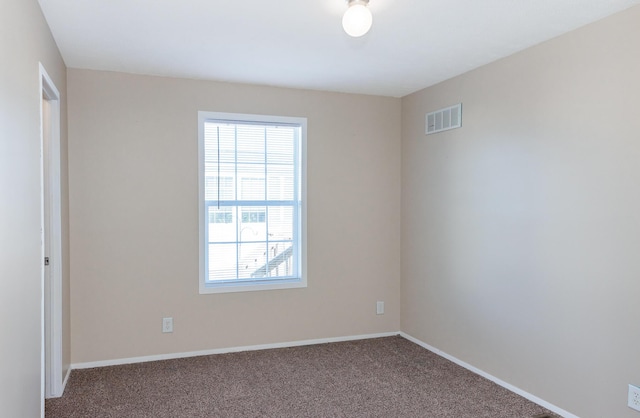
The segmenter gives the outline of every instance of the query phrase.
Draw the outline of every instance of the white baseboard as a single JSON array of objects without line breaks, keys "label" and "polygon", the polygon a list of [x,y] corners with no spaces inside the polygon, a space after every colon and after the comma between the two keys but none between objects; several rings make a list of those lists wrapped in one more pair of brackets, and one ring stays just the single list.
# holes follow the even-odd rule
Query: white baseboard
[{"label": "white baseboard", "polygon": [[76,363],[72,364],[70,369],[83,369],[137,363],[183,358],[207,355],[239,352],[292,347],[309,345],[360,340],[385,337],[400,335],[400,331],[383,333],[349,336],[307,340],[247,346],[233,347],[189,352],[164,354],[138,357],[116,359],[92,362]]},{"label": "white baseboard", "polygon": [[65,388],[71,372],[71,365],[67,370],[65,375],[61,384],[59,393],[58,393],[44,398],[47,399],[53,399],[62,397],[64,394]]},{"label": "white baseboard", "polygon": [[69,377],[71,373],[72,368],[73,367],[69,366],[63,380],[61,391],[61,396],[63,395],[68,381]]},{"label": "white baseboard", "polygon": [[500,379],[485,372],[436,348],[401,331],[399,335],[446,359],[451,361],[474,373],[479,375],[497,384],[502,387],[523,397],[559,415],[565,418],[579,418],[579,417],[541,399]]}]

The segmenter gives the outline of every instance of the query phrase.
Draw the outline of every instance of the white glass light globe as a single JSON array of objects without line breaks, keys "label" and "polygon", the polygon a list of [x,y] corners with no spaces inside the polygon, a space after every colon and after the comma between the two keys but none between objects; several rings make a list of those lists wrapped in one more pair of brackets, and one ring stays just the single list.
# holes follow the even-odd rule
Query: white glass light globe
[{"label": "white glass light globe", "polygon": [[342,19],[342,24],[344,29],[347,34],[353,37],[360,37],[368,32],[372,25],[372,16],[371,12],[366,5],[360,3],[356,3],[349,6]]}]

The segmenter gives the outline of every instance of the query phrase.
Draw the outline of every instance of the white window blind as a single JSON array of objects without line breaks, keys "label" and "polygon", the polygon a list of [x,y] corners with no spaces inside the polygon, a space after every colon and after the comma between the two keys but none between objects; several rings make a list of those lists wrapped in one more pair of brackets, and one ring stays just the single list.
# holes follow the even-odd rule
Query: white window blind
[{"label": "white window blind", "polygon": [[305,283],[302,277],[302,162],[302,148],[307,120],[299,118],[264,117],[252,115],[234,115],[200,112],[201,162],[201,292],[218,291],[253,290],[264,288],[296,287]]}]

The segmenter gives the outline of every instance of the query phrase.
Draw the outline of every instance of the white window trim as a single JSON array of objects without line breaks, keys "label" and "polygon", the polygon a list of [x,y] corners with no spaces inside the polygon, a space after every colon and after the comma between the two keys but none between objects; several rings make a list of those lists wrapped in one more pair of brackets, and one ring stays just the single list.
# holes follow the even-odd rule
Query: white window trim
[{"label": "white window trim", "polygon": [[[307,126],[307,119],[299,117],[289,117],[266,115],[242,114],[198,111],[198,177],[199,259],[199,294],[207,294],[299,288],[307,288],[307,213],[306,209],[307,203],[307,168],[306,163],[307,157],[306,148]],[[301,192],[300,227],[301,236],[300,251],[300,265],[301,277],[297,279],[277,279],[273,281],[263,280],[259,283],[255,281],[246,281],[235,283],[226,282],[213,285],[206,283],[205,260],[206,245],[205,240],[205,229],[207,225],[205,221],[204,183],[204,121],[212,119],[245,122],[256,122],[297,124],[301,127],[300,150],[301,174],[300,186]]]}]

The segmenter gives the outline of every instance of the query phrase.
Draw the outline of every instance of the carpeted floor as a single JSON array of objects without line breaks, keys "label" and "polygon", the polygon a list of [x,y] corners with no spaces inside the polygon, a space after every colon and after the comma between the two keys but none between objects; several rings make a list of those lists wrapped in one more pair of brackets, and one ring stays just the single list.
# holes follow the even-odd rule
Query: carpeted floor
[{"label": "carpeted floor", "polygon": [[46,400],[46,418],[103,417],[382,417],[523,418],[552,415],[543,408],[401,337],[389,337],[376,339],[197,357],[73,371],[62,398]]}]

